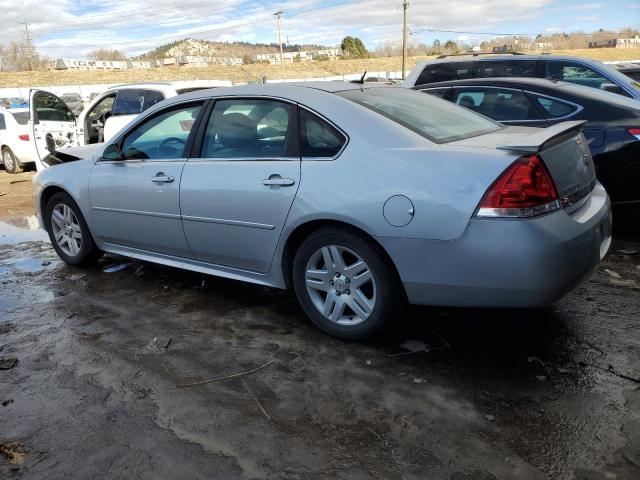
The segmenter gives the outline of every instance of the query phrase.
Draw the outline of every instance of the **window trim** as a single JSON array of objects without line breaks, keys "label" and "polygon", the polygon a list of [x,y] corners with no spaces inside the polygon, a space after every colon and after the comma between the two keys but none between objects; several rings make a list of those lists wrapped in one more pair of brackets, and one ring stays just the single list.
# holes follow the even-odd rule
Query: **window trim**
[{"label": "window trim", "polygon": [[[524,90],[525,93],[535,95],[539,97],[543,97],[576,107],[575,111],[567,115],[560,117],[546,117],[545,114],[544,108],[540,104],[542,114],[546,120],[551,121],[563,120],[568,119],[576,115],[585,109],[582,105],[563,99],[549,95],[538,92]],[[534,106],[538,107],[534,101]]]},{"label": "window trim", "polygon": [[[302,161],[334,161],[343,153],[350,141],[350,137],[339,127],[333,122],[323,115],[310,108],[298,103],[298,107],[305,110],[309,113],[316,116],[327,123],[339,132],[344,137],[344,141],[342,147],[337,153],[337,154],[331,157],[308,157],[302,156],[302,148],[300,148],[301,158]],[[298,122],[299,138],[299,142],[302,139],[301,122]]]},{"label": "window trim", "polygon": [[[188,105],[192,105],[201,104],[201,109],[197,117],[194,121],[195,133],[193,127],[190,132],[185,145],[184,156],[179,159],[169,159],[165,160],[159,159],[129,159],[113,160],[105,159],[101,156],[96,160],[96,164],[108,164],[130,162],[184,161],[193,153],[194,141],[198,133],[204,112],[208,110],[210,99],[203,99],[191,99],[171,104],[148,115],[144,115],[143,118],[138,118],[133,125],[113,141],[106,145],[117,144],[121,150],[125,139],[129,134],[142,124],[158,116],[171,111],[181,109]],[[137,115],[142,116],[147,111]]]},{"label": "window trim", "polygon": [[5,114],[0,112],[0,131],[4,131],[8,129],[7,126],[6,116],[4,115]]},{"label": "window trim", "polygon": [[[204,139],[210,118],[216,103],[221,100],[270,100],[291,105],[294,109],[296,116],[298,116],[297,109],[298,104],[294,101],[282,97],[263,95],[257,95],[253,96],[244,94],[245,95],[227,95],[223,96],[209,97],[210,104],[205,110],[196,133],[192,147],[191,154],[186,161],[192,163],[217,162],[223,162],[227,161],[234,162],[247,162],[252,161],[256,162],[277,161],[300,161],[302,156],[282,157],[244,157],[202,158],[202,149],[204,145]],[[300,128],[299,119],[296,118],[298,140],[299,142],[300,134]]]}]

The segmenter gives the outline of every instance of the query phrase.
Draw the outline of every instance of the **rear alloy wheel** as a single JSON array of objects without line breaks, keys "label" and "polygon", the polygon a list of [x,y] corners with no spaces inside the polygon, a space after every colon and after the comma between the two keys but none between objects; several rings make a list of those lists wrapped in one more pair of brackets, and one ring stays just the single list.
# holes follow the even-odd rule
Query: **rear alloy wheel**
[{"label": "rear alloy wheel", "polygon": [[14,174],[21,173],[23,169],[19,162],[11,150],[6,146],[2,151],[2,158],[5,169],[8,173]]},{"label": "rear alloy wheel", "polygon": [[60,258],[68,264],[76,266],[86,263],[91,260],[95,259],[99,252],[95,244],[78,206],[68,194],[61,192],[52,196],[47,205],[45,219],[50,239],[53,246]]},{"label": "rear alloy wheel", "polygon": [[294,259],[293,272],[293,284],[297,297],[305,312],[316,325],[327,333],[346,340],[357,340],[370,337],[382,329],[396,311],[398,297],[395,273],[388,265],[379,248],[366,239],[348,230],[336,229],[324,229],[314,233],[303,242]]}]

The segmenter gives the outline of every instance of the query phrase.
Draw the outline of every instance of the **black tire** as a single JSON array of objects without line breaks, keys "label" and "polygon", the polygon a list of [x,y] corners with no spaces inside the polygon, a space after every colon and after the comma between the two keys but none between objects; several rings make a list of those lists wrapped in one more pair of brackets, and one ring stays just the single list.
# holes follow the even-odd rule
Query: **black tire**
[{"label": "black tire", "polygon": [[[49,200],[44,211],[44,221],[51,243],[59,257],[66,263],[73,266],[79,266],[94,262],[101,254],[94,241],[88,226],[78,206],[71,196],[64,192],[60,192],[53,195]],[[54,208],[61,205],[65,205],[71,209],[77,220],[80,228],[81,236],[81,240],[79,250],[75,255],[71,255],[63,250],[63,248],[56,240],[52,225],[52,217]]]},{"label": "black tire", "polygon": [[9,147],[4,147],[1,152],[5,169],[7,173],[14,174],[22,173],[24,169],[15,155]]},{"label": "black tire", "polygon": [[[327,333],[343,340],[354,341],[367,339],[381,332],[390,322],[394,316],[399,317],[403,305],[400,284],[395,271],[380,246],[358,233],[347,228],[336,228],[332,227],[319,229],[311,234],[304,240],[295,254],[292,267],[292,283],[297,298],[304,311],[314,324]],[[364,261],[374,280],[375,301],[369,315],[359,323],[351,325],[340,324],[328,318],[319,310],[320,306],[316,306],[307,286],[307,265],[318,255],[318,251],[327,246],[337,246],[351,251]],[[347,290],[340,295],[347,295],[346,300],[354,293]],[[325,293],[321,291],[320,303],[327,298]],[[336,278],[331,274],[331,286]],[[325,263],[323,269],[330,270]]]}]

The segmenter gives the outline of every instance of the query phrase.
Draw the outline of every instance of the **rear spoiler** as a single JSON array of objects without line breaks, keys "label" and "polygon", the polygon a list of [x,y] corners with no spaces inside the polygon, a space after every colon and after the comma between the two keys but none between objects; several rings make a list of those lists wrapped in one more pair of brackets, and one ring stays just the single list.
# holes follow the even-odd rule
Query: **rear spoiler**
[{"label": "rear spoiler", "polygon": [[514,150],[535,153],[540,152],[545,144],[551,140],[563,134],[572,130],[577,130],[585,124],[587,120],[569,121],[560,123],[546,128],[540,129],[534,133],[517,138],[506,144],[496,147],[499,149]]}]

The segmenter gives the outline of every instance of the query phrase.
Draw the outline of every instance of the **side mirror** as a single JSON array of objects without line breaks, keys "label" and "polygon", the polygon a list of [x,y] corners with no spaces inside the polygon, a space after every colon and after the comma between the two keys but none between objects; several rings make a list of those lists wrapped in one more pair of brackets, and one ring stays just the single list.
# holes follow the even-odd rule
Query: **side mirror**
[{"label": "side mirror", "polygon": [[122,160],[123,158],[121,150],[118,144],[109,144],[103,152],[102,157],[105,160],[110,160],[115,161]]},{"label": "side mirror", "polygon": [[616,84],[612,83],[602,83],[600,87],[602,90],[618,94],[622,94],[623,92],[622,88]]}]

